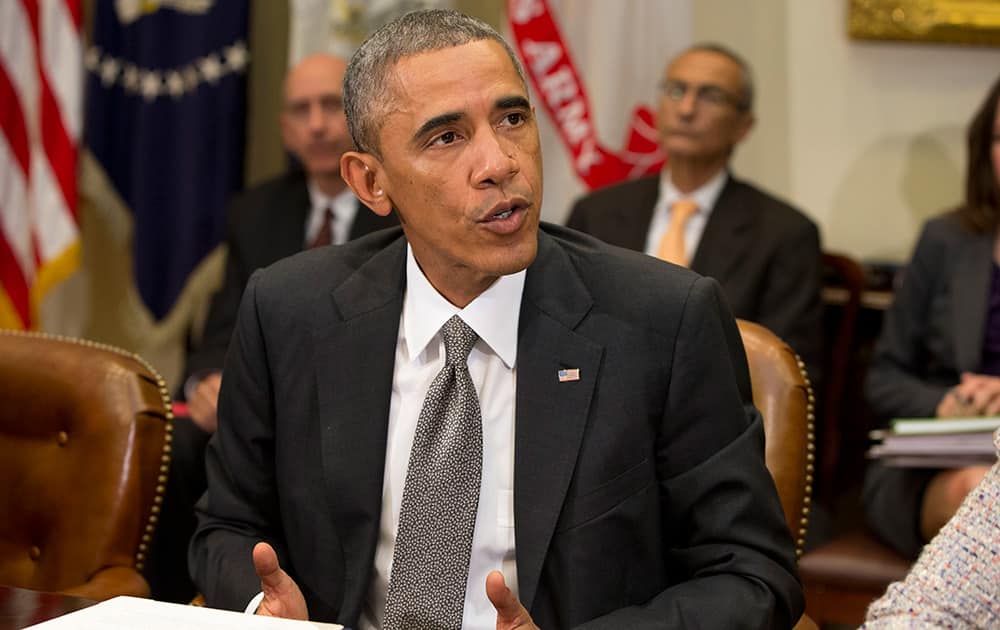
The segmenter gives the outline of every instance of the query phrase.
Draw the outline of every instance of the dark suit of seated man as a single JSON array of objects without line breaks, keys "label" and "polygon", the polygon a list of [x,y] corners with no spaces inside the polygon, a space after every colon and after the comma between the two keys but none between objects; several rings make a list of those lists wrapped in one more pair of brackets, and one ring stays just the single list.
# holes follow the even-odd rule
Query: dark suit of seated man
[{"label": "dark suit of seated man", "polygon": [[[668,64],[662,84],[657,120],[661,146],[669,157],[669,166],[663,173],[599,190],[575,202],[566,225],[593,235],[609,243],[663,257],[718,280],[736,316],[762,324],[780,336],[803,358],[815,383],[821,376],[822,349],[821,256],[819,232],[814,223],[797,209],[750,184],[733,177],[727,168],[731,154],[753,126],[753,90],[749,66],[733,52],[717,45],[701,45],[690,48]],[[692,200],[697,210],[677,227],[682,250],[670,252],[668,230],[675,218],[674,203]]]},{"label": "dark suit of seated man", "polygon": [[154,598],[185,603],[196,593],[188,575],[186,551],[196,523],[192,506],[205,490],[204,448],[216,425],[216,406],[224,359],[233,332],[240,299],[252,272],[316,244],[340,244],[363,235],[399,224],[394,215],[381,216],[371,212],[350,191],[340,174],[340,157],[353,146],[343,113],[341,84],[347,61],[324,53],[307,57],[290,70],[285,81],[280,124],[284,145],[303,166],[260,184],[235,197],[228,206],[227,253],[223,284],[212,298],[202,336],[187,358],[184,392],[191,417],[178,417],[174,424],[173,460],[161,520],[145,570]]},{"label": "dark suit of seated man", "polygon": [[792,542],[764,457],[762,423],[754,408],[741,338],[717,283],[680,267],[611,246],[574,231],[539,223],[542,188],[541,153],[534,112],[518,61],[503,39],[488,25],[449,10],[410,13],[377,30],[353,57],[345,79],[346,111],[358,150],[344,155],[342,169],[355,194],[378,214],[398,213],[403,229],[374,234],[340,247],[307,251],[254,274],[242,302],[220,397],[220,424],[208,450],[209,490],[198,504],[199,527],[189,552],[194,576],[209,605],[291,618],[337,621],[353,628],[758,628],[791,627],[804,608]]}]

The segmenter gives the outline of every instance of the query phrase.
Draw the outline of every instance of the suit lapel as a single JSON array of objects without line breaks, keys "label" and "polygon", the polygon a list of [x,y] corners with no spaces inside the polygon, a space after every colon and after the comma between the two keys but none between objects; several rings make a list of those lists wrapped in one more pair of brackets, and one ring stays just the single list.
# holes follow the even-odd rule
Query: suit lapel
[{"label": "suit lapel", "polygon": [[977,371],[980,367],[988,306],[991,290],[993,261],[992,251],[993,243],[990,235],[977,235],[956,252],[959,258],[950,281],[953,293],[952,308],[952,322],[955,342],[956,362],[959,371]]},{"label": "suit lapel", "polygon": [[321,306],[318,321],[330,322],[315,333],[316,373],[324,471],[339,536],[344,556],[344,618],[355,618],[359,615],[369,586],[379,524],[387,431],[396,343],[405,279],[405,239],[401,236],[388,247],[378,252],[337,288]]},{"label": "suit lapel", "polygon": [[752,230],[756,209],[745,203],[742,185],[729,176],[707,222],[690,267],[695,271],[703,275],[710,276],[723,283],[733,268],[741,263],[745,250],[752,245]]},{"label": "suit lapel", "polygon": [[623,188],[623,198],[615,207],[615,212],[611,215],[613,224],[608,228],[620,232],[620,241],[611,241],[618,245],[640,252],[645,251],[649,229],[659,192],[659,175],[636,180]]},{"label": "suit lapel", "polygon": [[[516,551],[520,599],[529,610],[536,593],[544,558],[572,477],[583,435],[604,349],[573,330],[593,306],[591,297],[566,255],[546,234],[540,232],[538,257],[528,272],[522,302],[518,336],[514,492]],[[564,368],[579,369],[579,380],[559,382],[558,371]]]}]

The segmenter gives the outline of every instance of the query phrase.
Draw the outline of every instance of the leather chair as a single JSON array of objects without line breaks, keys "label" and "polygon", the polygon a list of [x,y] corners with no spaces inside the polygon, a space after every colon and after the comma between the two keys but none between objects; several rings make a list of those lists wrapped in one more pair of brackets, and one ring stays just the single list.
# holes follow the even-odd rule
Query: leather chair
[{"label": "leather chair", "polygon": [[[751,381],[753,401],[763,418],[766,441],[765,450],[765,462],[775,482],[788,526],[794,537],[797,556],[801,556],[804,548],[809,516],[814,469],[814,398],[804,364],[787,344],[765,327],[745,320],[737,319],[747,358]],[[810,616],[803,614],[793,630],[815,630],[817,626]]]},{"label": "leather chair", "polygon": [[795,539],[797,555],[801,556],[804,548],[809,516],[814,469],[814,398],[803,363],[789,346],[765,327],[745,320],[737,320],[747,357],[751,379],[753,401],[763,417],[766,440],[765,454],[766,464],[775,482],[789,528]]},{"label": "leather chair", "polygon": [[[858,348],[856,330],[862,295],[866,282],[863,268],[849,256],[825,251],[823,258],[826,281],[824,296],[826,303],[826,345],[824,389],[820,398],[819,499],[832,509],[845,489],[853,488],[859,481],[864,466],[863,445],[867,443],[868,419],[861,392],[866,362],[857,358]],[[807,612],[819,625],[837,623],[857,626],[863,622],[869,604],[884,593],[889,584],[905,577],[911,562],[881,542],[863,525],[855,523],[841,529],[847,529],[803,555],[799,566],[806,596]],[[851,523],[861,520],[859,507],[858,514],[847,520]]]},{"label": "leather chair", "polygon": [[119,595],[149,596],[149,587],[141,573],[147,547],[153,534],[169,468],[171,416],[167,386],[151,366],[136,355],[97,343],[0,329],[0,514],[0,583],[36,590],[58,592],[99,600]]},{"label": "leather chair", "polygon": [[858,626],[864,621],[868,606],[885,592],[890,583],[904,579],[912,563],[881,542],[866,527],[859,527],[836,537],[805,554],[800,561],[800,571],[806,598],[806,612],[819,624],[844,624]]},{"label": "leather chair", "polygon": [[843,433],[849,433],[847,442],[856,443],[859,435],[866,437],[868,427],[857,426],[856,414],[844,415],[844,404],[850,388],[851,395],[860,397],[861,387],[856,374],[852,373],[854,354],[856,350],[856,330],[862,295],[866,283],[864,269],[852,258],[841,253],[823,252],[825,310],[824,315],[824,376],[819,398],[818,418],[820,430],[818,460],[818,498],[829,506],[833,505],[842,484],[837,484],[843,473],[857,474],[857,470],[843,471],[844,466],[859,467],[863,462],[861,454],[852,452],[849,457],[841,457],[841,449],[846,446]]}]

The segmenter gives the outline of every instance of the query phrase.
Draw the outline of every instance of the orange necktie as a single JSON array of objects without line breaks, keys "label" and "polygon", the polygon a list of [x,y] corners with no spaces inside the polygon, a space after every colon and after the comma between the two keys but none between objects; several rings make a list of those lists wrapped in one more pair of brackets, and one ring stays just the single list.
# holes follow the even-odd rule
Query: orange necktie
[{"label": "orange necktie", "polygon": [[671,207],[671,214],[668,226],[658,246],[657,256],[663,260],[684,266],[688,265],[688,259],[685,244],[685,230],[687,222],[699,210],[696,202],[690,199],[682,199],[675,202]]}]

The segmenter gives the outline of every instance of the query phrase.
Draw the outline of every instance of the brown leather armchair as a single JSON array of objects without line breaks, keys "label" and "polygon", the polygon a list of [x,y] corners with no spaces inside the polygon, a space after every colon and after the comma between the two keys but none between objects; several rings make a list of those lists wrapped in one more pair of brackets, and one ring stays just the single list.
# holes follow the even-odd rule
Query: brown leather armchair
[{"label": "brown leather armchair", "polygon": [[763,416],[766,441],[765,460],[777,487],[789,528],[795,538],[797,554],[802,555],[807,530],[814,471],[814,397],[803,363],[789,346],[765,327],[745,320],[737,320],[748,360],[754,403]]},{"label": "brown leather armchair", "polygon": [[[795,538],[797,556],[802,556],[808,524],[814,469],[815,400],[803,363],[789,346],[765,327],[745,320],[737,320],[746,353],[751,379],[753,401],[763,417],[766,440],[765,453],[766,464],[775,482],[789,528]],[[803,615],[796,625],[794,630],[815,630],[817,626],[808,615]]]},{"label": "brown leather armchair", "polygon": [[[849,256],[825,251],[823,258],[827,281],[824,291],[827,333],[825,378],[820,422],[822,429],[819,458],[820,498],[831,510],[842,503],[841,494],[850,493],[859,481],[865,464],[864,455],[870,417],[863,402],[862,385],[867,364],[865,353],[859,346],[856,332],[866,280],[863,268]],[[868,604],[884,593],[889,584],[905,577],[911,563],[879,540],[864,526],[854,522],[832,538],[812,549],[801,557],[799,567],[806,597],[808,614],[820,624],[842,624],[856,626],[863,622]],[[860,513],[852,519],[860,521]]]},{"label": "brown leather armchair", "polygon": [[890,583],[904,579],[912,563],[880,541],[866,527],[858,527],[838,536],[805,554],[800,560],[800,570],[806,598],[807,612],[821,624],[840,624],[856,626],[864,621],[868,606],[885,592]]},{"label": "brown leather armchair", "polygon": [[[857,380],[857,366],[852,361],[856,352],[856,330],[865,283],[865,272],[859,263],[848,255],[832,252],[823,252],[823,264],[826,280],[824,288],[824,322],[826,339],[824,345],[824,376],[819,413],[820,434],[818,454],[818,499],[829,507],[834,504],[844,479],[855,478],[863,466],[863,455],[855,446],[859,436],[866,437],[868,427],[862,426],[862,414],[851,413],[850,396],[860,395],[861,387]],[[851,451],[848,457],[840,456],[845,448]]]},{"label": "brown leather armchair", "polygon": [[152,367],[136,355],[97,343],[0,329],[0,514],[0,583],[32,589],[59,592],[100,600],[119,595],[149,596],[149,587],[141,573],[147,547],[154,531],[170,460],[171,411],[166,385]]}]

